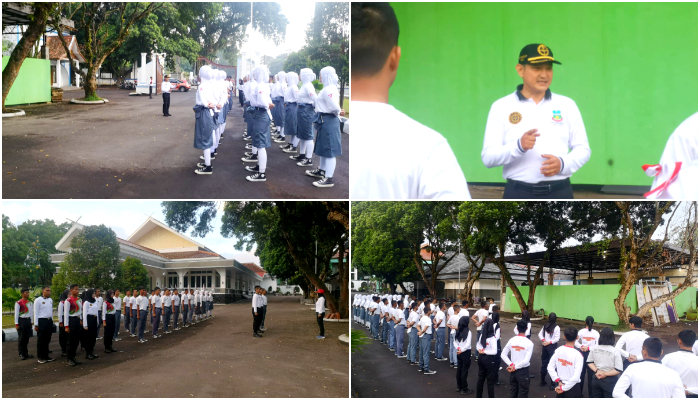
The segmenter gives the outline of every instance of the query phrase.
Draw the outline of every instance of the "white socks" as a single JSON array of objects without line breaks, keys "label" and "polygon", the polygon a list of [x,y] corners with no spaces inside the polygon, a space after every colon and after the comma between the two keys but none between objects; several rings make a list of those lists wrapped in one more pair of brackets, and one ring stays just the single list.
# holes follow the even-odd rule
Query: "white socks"
[{"label": "white socks", "polygon": [[305,142],[304,146],[306,158],[310,159],[312,157],[313,151],[313,147],[314,141],[312,140],[306,140],[302,141]]},{"label": "white socks", "polygon": [[328,178],[332,178],[333,176],[336,165],[336,158],[334,157],[330,158],[322,157],[321,159],[324,164],[325,168],[320,168],[325,171],[325,176]]},{"label": "white socks", "polygon": [[285,135],[284,134],[284,128],[281,128],[280,131],[280,135],[283,139]]},{"label": "white socks", "polygon": [[204,158],[204,163],[206,166],[210,166],[211,164],[211,150],[209,149],[205,149],[203,150]]},{"label": "white socks", "polygon": [[299,139],[298,136],[294,135],[292,135],[292,139],[291,139],[290,143],[292,143],[293,147],[297,147],[299,143]]},{"label": "white socks", "polygon": [[258,160],[259,172],[261,173],[265,173],[266,167],[267,156],[266,153],[266,148],[259,148],[258,150],[257,148]]},{"label": "white socks", "polygon": [[252,148],[252,153],[254,154],[258,154],[258,149],[255,147]]}]

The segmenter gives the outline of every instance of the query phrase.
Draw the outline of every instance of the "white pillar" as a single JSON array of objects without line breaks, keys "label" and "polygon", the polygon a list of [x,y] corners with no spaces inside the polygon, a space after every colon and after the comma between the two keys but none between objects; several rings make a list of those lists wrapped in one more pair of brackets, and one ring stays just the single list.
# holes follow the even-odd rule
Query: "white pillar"
[{"label": "white pillar", "polygon": [[220,268],[216,268],[215,270],[219,273],[220,277],[219,287],[223,289],[227,288],[226,287],[226,277],[227,269],[224,267]]},{"label": "white pillar", "polygon": [[[80,86],[80,82],[81,76],[77,73],[73,75],[75,75],[75,79],[74,86]],[[78,60],[74,60],[75,64],[75,68],[78,70],[80,70],[79,64]]]},{"label": "white pillar", "polygon": [[186,275],[188,270],[177,270],[178,278],[178,287],[183,288],[187,287],[185,283],[185,281]]},{"label": "white pillar", "polygon": [[59,89],[62,85],[62,70],[61,72],[62,67],[61,60],[56,60],[56,69],[55,67],[56,75],[56,84]]}]

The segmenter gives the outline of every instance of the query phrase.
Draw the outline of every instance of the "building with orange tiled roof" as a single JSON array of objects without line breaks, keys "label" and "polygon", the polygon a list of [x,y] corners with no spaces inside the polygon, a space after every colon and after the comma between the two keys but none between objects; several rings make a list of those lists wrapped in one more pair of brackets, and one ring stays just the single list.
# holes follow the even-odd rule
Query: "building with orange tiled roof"
[{"label": "building with orange tiled roof", "polygon": [[[150,287],[211,290],[217,302],[230,302],[253,294],[255,285],[261,285],[265,272],[257,265],[248,263],[244,264],[232,259],[228,259],[190,238],[180,233],[154,218],[150,217],[126,239],[117,238],[120,246],[120,259],[124,260],[128,257],[139,259],[147,270],[150,278]],[[51,261],[60,267],[60,263],[71,250],[70,245],[72,239],[85,227],[76,221],[54,247],[63,253],[51,254]]]}]

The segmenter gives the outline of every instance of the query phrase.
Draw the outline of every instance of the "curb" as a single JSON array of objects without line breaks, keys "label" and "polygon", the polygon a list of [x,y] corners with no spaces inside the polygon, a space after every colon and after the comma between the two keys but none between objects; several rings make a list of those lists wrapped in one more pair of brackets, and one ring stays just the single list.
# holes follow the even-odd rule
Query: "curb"
[{"label": "curb", "polygon": [[349,347],[350,339],[347,334],[343,334],[338,337],[338,341],[342,344]]},{"label": "curb", "polygon": [[323,318],[324,322],[349,322],[349,319],[331,319]]},{"label": "curb", "polygon": [[71,98],[70,103],[77,104],[102,104],[107,103],[110,101],[106,99],[95,101],[86,101],[74,99],[72,99]]},{"label": "curb", "polygon": [[17,111],[9,113],[4,113],[2,114],[2,118],[9,118],[14,117],[25,116],[25,111],[20,109],[16,109]]},{"label": "curb", "polygon": [[[18,341],[18,334],[16,328],[3,328],[2,331],[2,342]],[[58,333],[58,322],[54,322],[54,329],[53,333]],[[37,332],[32,328],[31,332],[33,337],[37,337]]]}]

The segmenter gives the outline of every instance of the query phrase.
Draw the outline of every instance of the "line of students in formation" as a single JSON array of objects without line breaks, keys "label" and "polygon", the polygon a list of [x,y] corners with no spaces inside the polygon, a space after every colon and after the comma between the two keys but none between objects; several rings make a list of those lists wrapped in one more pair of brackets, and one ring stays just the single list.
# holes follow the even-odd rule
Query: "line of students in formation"
[{"label": "line of students in formation", "polygon": [[[145,343],[144,334],[149,332],[147,325],[153,328],[152,338],[156,339],[162,336],[159,331],[162,320],[164,333],[169,334],[180,329],[178,325],[182,314],[183,328],[213,317],[213,297],[210,291],[186,289],[181,294],[178,289],[166,289],[162,294],[160,288],[156,287],[150,294],[143,288],[127,290],[123,299],[119,289],[107,291],[104,300],[98,290],[89,289],[80,294],[80,287],[75,283],[61,294],[57,309],[59,325],[59,342],[61,349],[61,356],[67,357],[68,365],[73,366],[82,364],[75,359],[79,344],[86,351],[86,359],[92,360],[98,358],[94,351],[97,339],[104,339],[104,353],[116,352],[112,342],[120,341],[119,334],[122,316],[124,316],[124,330],[132,337],[138,337],[138,343]],[[15,326],[19,335],[18,352],[22,360],[33,358],[27,347],[33,323],[37,336],[37,356],[39,364],[56,360],[49,355],[49,346],[54,329],[53,314],[53,304],[50,287],[46,286],[42,290],[42,295],[32,302],[29,298],[29,289],[22,289],[22,297],[15,305]],[[100,337],[100,327],[104,327],[104,337]],[[173,323],[172,330],[170,325],[171,319]]]},{"label": "line of students in formation", "polygon": [[[420,367],[418,371],[428,375],[435,374],[430,368],[430,353],[435,354],[435,361],[449,360],[450,368],[456,368],[457,391],[462,395],[473,394],[466,383],[471,362],[472,340],[470,321],[476,326],[476,343],[475,360],[478,364],[477,397],[482,397],[485,383],[489,397],[494,397],[494,387],[501,384],[499,374],[503,361],[510,376],[510,397],[528,397],[530,381],[534,377],[529,368],[534,345],[530,339],[532,326],[528,311],[523,312],[514,329],[515,335],[502,348],[499,308],[492,299],[480,302],[480,307],[470,319],[467,301],[440,300],[425,298],[420,302],[414,296],[386,295],[358,295],[353,300],[353,314],[355,322],[366,327],[372,337],[388,347],[399,358],[407,358],[408,364]],[[563,329],[566,345],[559,346],[561,331],[555,313],[551,313],[538,335],[542,348],[540,376],[540,386],[548,385],[559,397],[582,398],[585,382],[588,389],[588,398],[623,397],[672,398],[698,396],[698,352],[697,333],[689,329],[679,332],[677,342],[680,350],[663,356],[661,339],[649,336],[641,330],[642,319],[636,315],[630,318],[630,331],[624,333],[616,343],[612,328],[606,327],[599,332],[593,328],[594,319],[591,315],[585,319],[586,327],[580,330],[570,326]],[[406,355],[404,352],[404,338],[406,330],[409,338]],[[449,359],[443,357],[447,339]],[[436,342],[431,352],[431,341]]]},{"label": "line of students in formation", "polygon": [[[268,150],[272,142],[281,143],[280,149],[286,153],[299,153],[290,157],[300,167],[313,167],[312,153],[320,157],[320,167],[306,170],[306,175],[320,179],[312,183],[317,187],[333,187],[336,158],[342,154],[339,115],[345,115],[340,105],[337,75],[333,67],[327,66],[320,70],[320,81],[324,86],[318,96],[312,83],[316,76],[310,68],[301,69],[300,74],[281,71],[272,78],[266,66],[258,66],[242,79],[237,87],[244,118],[247,124],[243,134],[244,141],[251,142],[245,145],[243,163],[255,163],[254,167],[247,165],[246,170],[253,173],[245,178],[251,182],[266,182]],[[216,158],[218,146],[225,128],[227,114],[233,106],[233,86],[228,83],[217,83],[224,74],[203,65],[199,74],[201,81],[197,91],[195,110],[195,140],[194,147],[203,150],[204,154],[199,158],[204,161],[199,163],[195,173],[208,175],[214,173],[211,161]],[[301,77],[302,87],[297,88]]]}]

